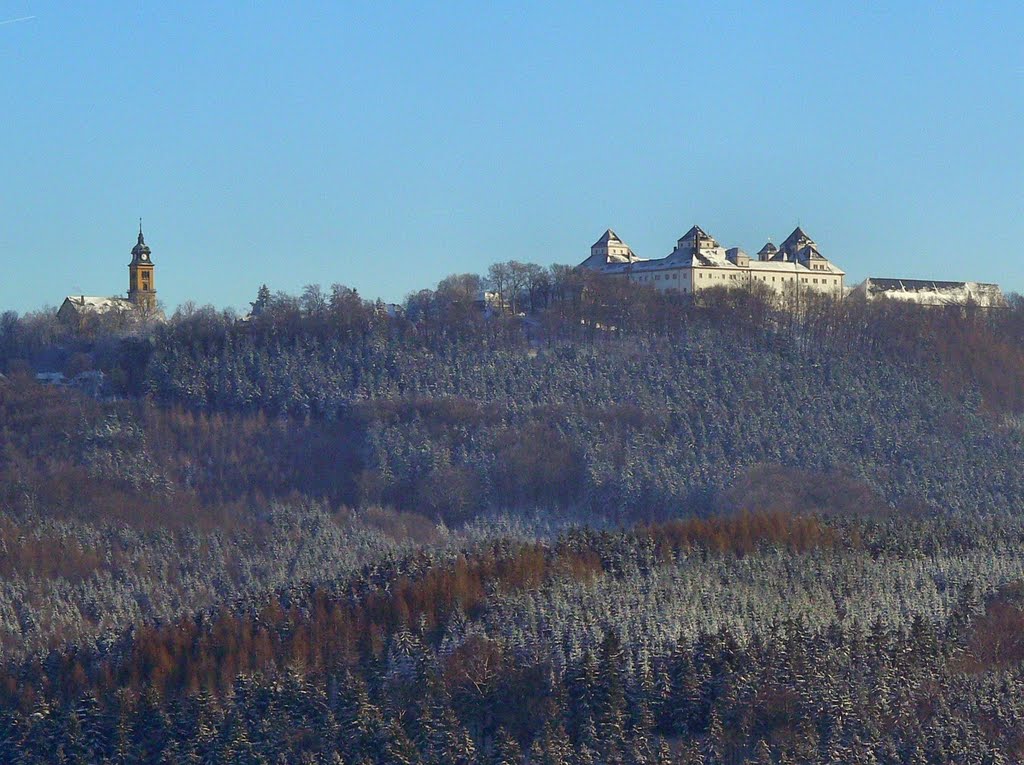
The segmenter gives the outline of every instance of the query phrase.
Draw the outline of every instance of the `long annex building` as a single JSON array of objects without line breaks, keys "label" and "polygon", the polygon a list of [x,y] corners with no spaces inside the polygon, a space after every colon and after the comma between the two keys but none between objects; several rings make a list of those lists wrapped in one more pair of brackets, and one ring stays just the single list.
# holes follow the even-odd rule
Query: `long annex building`
[{"label": "long annex building", "polygon": [[754,260],[738,247],[726,249],[696,224],[681,238],[668,256],[658,259],[640,259],[610,228],[591,246],[591,256],[581,263],[581,267],[662,290],[690,294],[714,287],[738,287],[759,283],[779,292],[806,289],[843,295],[845,272],[822,255],[817,245],[799,226],[777,247],[770,242],[762,248]]}]

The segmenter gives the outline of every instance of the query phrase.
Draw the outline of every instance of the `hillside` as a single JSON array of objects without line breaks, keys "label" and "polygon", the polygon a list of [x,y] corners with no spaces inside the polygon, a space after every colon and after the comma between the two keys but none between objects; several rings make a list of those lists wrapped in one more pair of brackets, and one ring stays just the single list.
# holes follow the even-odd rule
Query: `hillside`
[{"label": "hillside", "polygon": [[[818,300],[787,308],[756,292],[710,292],[697,303],[555,270],[546,289],[522,296],[523,316],[481,311],[456,290],[464,276],[410,297],[399,316],[345,289],[263,297],[251,319],[189,307],[163,325],[134,329],[93,322],[71,330],[39,315],[0,320],[0,646],[3,652],[0,760],[43,763],[57,746],[67,762],[552,762],[840,762],[993,762],[1013,760],[1024,745],[1019,682],[1024,479],[1024,306],[993,312]],[[96,398],[34,381],[31,371],[102,369],[109,394]]]}]

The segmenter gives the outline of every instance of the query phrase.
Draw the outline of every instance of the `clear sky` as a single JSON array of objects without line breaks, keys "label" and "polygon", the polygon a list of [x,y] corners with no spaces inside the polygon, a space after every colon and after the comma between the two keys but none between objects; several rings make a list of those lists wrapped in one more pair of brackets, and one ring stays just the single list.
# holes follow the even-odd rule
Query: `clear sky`
[{"label": "clear sky", "polygon": [[299,292],[304,284],[340,282],[392,302],[453,272],[482,272],[495,260],[578,263],[604,228],[611,226],[643,257],[662,257],[694,222],[723,243],[756,252],[768,237],[779,243],[798,221],[855,283],[867,275],[998,281],[1008,290],[1024,292],[1024,3],[600,3],[94,2],[0,1],[0,309],[33,310],[73,293],[114,294],[127,290],[127,264],[141,215],[156,266],[159,296],[171,310],[184,300],[243,308],[263,281],[276,291]]}]

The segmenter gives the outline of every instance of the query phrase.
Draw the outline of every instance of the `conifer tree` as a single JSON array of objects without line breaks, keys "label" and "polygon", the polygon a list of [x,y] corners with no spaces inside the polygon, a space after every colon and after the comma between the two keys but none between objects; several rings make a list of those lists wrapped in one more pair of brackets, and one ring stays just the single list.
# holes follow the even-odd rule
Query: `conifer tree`
[{"label": "conifer tree", "polygon": [[490,759],[492,765],[522,765],[523,759],[523,754],[518,742],[503,728],[499,728],[495,737],[494,751]]}]

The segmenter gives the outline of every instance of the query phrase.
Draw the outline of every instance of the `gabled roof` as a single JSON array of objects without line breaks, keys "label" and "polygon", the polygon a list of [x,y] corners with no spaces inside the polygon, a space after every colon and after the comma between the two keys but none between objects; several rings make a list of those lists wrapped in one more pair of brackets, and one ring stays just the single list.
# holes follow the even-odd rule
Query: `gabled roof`
[{"label": "gabled roof", "polygon": [[778,248],[769,240],[761,249],[757,254],[760,255],[768,254],[777,252]]},{"label": "gabled roof", "polygon": [[125,298],[115,297],[72,295],[66,297],[64,303],[70,306],[77,311],[84,312],[105,313],[114,310],[129,310],[135,306],[131,301]]},{"label": "gabled roof", "polygon": [[612,229],[608,228],[596,242],[591,246],[594,247],[611,243],[624,244],[618,236]]},{"label": "gabled roof", "polygon": [[797,226],[789,236],[784,241],[781,246],[781,249],[786,249],[795,245],[806,242],[811,242],[812,244],[814,240],[805,233],[800,226]]},{"label": "gabled roof", "polygon": [[701,238],[714,240],[713,238],[697,225],[693,225],[678,241],[682,241],[693,238]]}]

